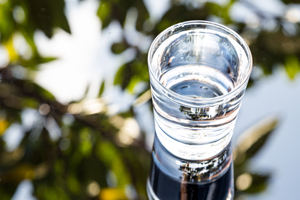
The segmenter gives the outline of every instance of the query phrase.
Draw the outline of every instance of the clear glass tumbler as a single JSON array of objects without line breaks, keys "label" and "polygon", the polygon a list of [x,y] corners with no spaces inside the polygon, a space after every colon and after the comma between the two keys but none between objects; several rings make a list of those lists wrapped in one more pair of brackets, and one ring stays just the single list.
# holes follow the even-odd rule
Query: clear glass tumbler
[{"label": "clear glass tumbler", "polygon": [[[179,199],[196,199],[201,192],[196,191],[202,185],[211,184],[207,187],[211,191],[222,183],[215,180],[227,180],[223,184],[228,186],[225,199],[232,199],[232,179],[222,178],[219,177],[232,177],[232,165],[231,140],[235,124],[241,103],[252,69],[252,57],[248,46],[240,36],[232,30],[222,25],[206,21],[188,21],[171,26],[158,35],[151,45],[148,56],[148,62],[155,121],[155,141],[152,153],[152,165],[147,185],[148,197],[152,199],[170,199],[164,192],[169,192]],[[179,183],[181,189],[178,194],[175,190],[180,187],[175,185],[171,190],[165,183],[172,181]],[[205,199],[222,199],[218,197],[206,195]]]},{"label": "clear glass tumbler", "polygon": [[188,21],[171,26],[158,35],[151,45],[148,56],[148,61],[155,120],[155,130],[158,138],[166,149],[176,156],[186,159],[199,160],[208,158],[218,154],[229,144],[235,124],[241,103],[252,68],[252,60],[251,53],[247,45],[241,37],[232,30],[222,25],[216,23],[205,21]]}]

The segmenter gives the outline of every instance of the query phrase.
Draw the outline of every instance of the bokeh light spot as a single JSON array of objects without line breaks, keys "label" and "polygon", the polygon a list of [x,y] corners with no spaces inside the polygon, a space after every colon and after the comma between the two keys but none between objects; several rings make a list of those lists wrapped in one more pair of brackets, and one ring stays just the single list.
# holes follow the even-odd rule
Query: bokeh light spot
[{"label": "bokeh light spot", "polygon": [[47,104],[42,104],[39,108],[39,113],[42,115],[47,115],[50,111],[50,106]]},{"label": "bokeh light spot", "polygon": [[25,13],[22,7],[20,6],[15,6],[13,10],[13,16],[16,22],[20,24],[24,22],[25,20]]},{"label": "bokeh light spot", "polygon": [[100,187],[98,183],[94,181],[90,183],[87,188],[87,192],[89,196],[93,197],[98,195],[100,191]]},{"label": "bokeh light spot", "polygon": [[63,151],[67,150],[69,148],[70,144],[70,140],[67,138],[65,138],[61,140],[59,144],[60,149]]},{"label": "bokeh light spot", "polygon": [[291,8],[289,9],[288,9],[285,16],[287,20],[293,23],[295,23],[300,22],[300,10],[295,8]]},{"label": "bokeh light spot", "polygon": [[239,176],[238,177],[236,181],[236,186],[238,190],[242,191],[248,189],[251,185],[252,181],[252,177],[249,173],[245,173]]},{"label": "bokeh light spot", "polygon": [[71,114],[80,114],[78,113],[82,112],[82,106],[79,104],[73,103],[69,105],[68,108],[68,112]]}]

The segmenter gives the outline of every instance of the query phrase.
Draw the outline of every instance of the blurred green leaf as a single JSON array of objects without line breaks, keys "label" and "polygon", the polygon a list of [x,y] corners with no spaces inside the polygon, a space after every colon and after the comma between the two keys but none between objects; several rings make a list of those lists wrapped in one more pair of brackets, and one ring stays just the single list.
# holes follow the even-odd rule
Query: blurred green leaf
[{"label": "blurred green leaf", "polygon": [[130,184],[131,182],[129,174],[125,165],[124,167],[124,163],[120,153],[113,144],[110,143],[106,141],[101,141],[103,142],[99,142],[96,148],[97,148],[97,154],[100,160],[105,163],[105,165],[115,173],[117,179],[118,187],[123,187]]},{"label": "blurred green leaf", "polygon": [[[300,56],[300,47],[299,49],[300,40],[298,35],[294,36],[287,36],[283,28],[278,25],[280,27],[271,32],[263,31],[259,32],[256,38],[251,42],[250,47],[253,57],[254,61],[254,65],[259,65],[267,75],[272,74],[274,68],[281,62],[282,66],[288,67],[287,72],[291,74],[288,75],[291,76],[293,72],[294,67],[290,66],[291,65],[286,65],[288,57],[292,55],[298,57]],[[258,33],[254,33],[251,35],[255,35]]]},{"label": "blurred green leaf", "polygon": [[82,155],[84,156],[88,156],[92,151],[93,146],[91,141],[90,136],[89,129],[83,129],[82,131],[81,129],[80,138],[81,142],[80,143],[79,148],[81,152]]},{"label": "blurred green leaf", "polygon": [[253,194],[258,193],[263,191],[267,188],[269,177],[270,179],[270,174],[261,174],[251,173],[252,181],[252,182],[249,188],[242,192]]},{"label": "blurred green leaf", "polygon": [[278,123],[278,119],[276,118],[270,118],[270,117],[262,120],[258,123],[253,126],[244,133],[243,133],[239,139],[238,145],[237,146],[235,150],[235,164],[239,164],[243,163],[253,156],[255,156],[264,145],[272,134]]},{"label": "blurred green leaf", "polygon": [[32,99],[28,98],[23,98],[22,102],[23,106],[23,107],[28,108],[35,108],[35,109],[39,107],[39,102],[36,101]]},{"label": "blurred green leaf", "polygon": [[85,89],[84,96],[88,96],[87,95],[89,91],[90,85],[87,85]]},{"label": "blurred green leaf", "polygon": [[23,59],[19,59],[19,63],[24,67],[28,69],[35,70],[33,71],[37,70],[37,69],[40,64],[47,63],[52,61],[57,60],[57,58],[51,57],[41,57],[38,55],[36,55],[36,56],[29,60]]},{"label": "blurred green leaf", "polygon": [[105,87],[105,81],[103,81],[100,87],[100,88],[99,92],[98,97],[101,97],[104,91]]},{"label": "blurred green leaf", "polygon": [[[42,31],[50,38],[53,34],[53,29],[57,27],[61,28],[70,34],[70,28],[64,12],[65,4],[64,0],[29,0],[25,1],[11,0],[4,3],[0,4],[0,12],[4,20],[1,20],[0,24],[1,40],[5,41],[17,30],[23,30],[23,33],[32,33],[33,31],[38,29]],[[25,22],[21,24],[17,24],[12,11],[16,7],[20,8],[24,12]]]},{"label": "blurred green leaf", "polygon": [[299,0],[283,0],[281,1],[287,4],[299,4],[300,3]]},{"label": "blurred green leaf", "polygon": [[125,44],[125,42],[119,42],[121,43],[116,43],[112,44],[111,49],[111,51],[115,54],[119,54],[126,50],[128,46],[128,45]]},{"label": "blurred green leaf", "polygon": [[51,62],[57,60],[57,58],[55,57],[40,57],[38,60],[39,64],[41,64]]},{"label": "blurred green leaf", "polygon": [[124,90],[126,88],[130,81],[132,76],[131,63],[127,63],[123,65],[118,69],[118,70],[115,76],[114,83],[114,85],[121,85],[121,88]]},{"label": "blurred green leaf", "polygon": [[138,59],[136,59],[132,61],[121,66],[117,72],[116,77],[115,75],[114,85],[121,85],[121,87],[124,91],[125,88],[129,90],[127,91],[133,92],[133,90],[137,83],[142,82],[149,81],[148,69],[146,64],[140,60]]},{"label": "blurred green leaf", "polygon": [[[139,194],[144,194],[146,197],[146,189],[145,184],[148,177],[148,173],[149,167],[151,163],[150,162],[150,155],[148,151],[142,150],[138,148],[124,148],[123,150],[124,156],[126,160],[130,165],[130,169],[132,176],[132,181],[136,189]],[[147,173],[143,173],[146,171]]]},{"label": "blurred green leaf", "polygon": [[230,3],[224,6],[220,5],[216,3],[207,2],[206,5],[207,8],[208,6],[210,13],[218,17],[223,20],[225,24],[229,24],[233,22],[232,21],[229,15],[230,11],[230,10],[232,3]]},{"label": "blurred green leaf", "polygon": [[291,79],[294,79],[297,74],[300,70],[300,64],[298,59],[297,56],[294,55],[290,55],[285,58],[285,68],[288,75]]},{"label": "blurred green leaf", "polygon": [[133,93],[133,91],[135,87],[141,80],[138,76],[133,76],[130,80],[129,84],[127,86],[128,91],[131,93]]},{"label": "blurred green leaf", "polygon": [[111,17],[112,10],[112,6],[110,2],[106,1],[101,1],[100,5],[98,9],[97,14],[100,19],[102,23],[102,29],[104,29],[109,25],[112,20],[112,15]]},{"label": "blurred green leaf", "polygon": [[79,181],[77,180],[76,175],[72,174],[68,174],[67,181],[68,188],[69,188],[71,192],[75,194],[79,194],[81,191],[82,187]]},{"label": "blurred green leaf", "polygon": [[196,20],[203,20],[207,18],[209,14],[209,9],[206,7],[197,8],[193,9],[189,9],[184,5],[177,5],[179,6],[174,6],[169,9],[164,15],[162,18],[162,20],[155,26],[157,27],[155,30],[155,35],[159,34],[162,31],[170,26],[180,22],[192,20],[198,19]]},{"label": "blurred green leaf", "polygon": [[138,12],[138,14],[136,24],[136,29],[141,32],[145,31],[144,30],[144,24],[147,19],[149,19],[149,14],[147,9],[144,3],[144,1],[135,0],[135,2],[136,6],[135,6]]},{"label": "blurred green leaf", "polygon": [[70,28],[67,20],[65,16],[64,10],[65,4],[64,0],[28,0],[28,10],[29,8],[28,17],[28,22],[31,21],[35,23],[34,25],[38,29],[42,30],[45,34],[47,36],[50,38],[53,36],[53,31],[54,27],[58,27],[62,28],[66,32],[70,33]]},{"label": "blurred green leaf", "polygon": [[55,100],[55,97],[48,91],[43,88],[37,84],[33,82],[31,82],[27,80],[15,80],[15,83],[19,88],[20,89],[24,91],[24,93],[27,93],[33,95],[33,94],[37,94],[36,98],[37,97],[39,96],[39,98],[41,97],[47,99],[48,101]]},{"label": "blurred green leaf", "polygon": [[[37,186],[35,187],[37,188],[35,194],[39,199],[51,200],[55,199],[68,200],[70,199],[63,190],[63,189],[55,185],[49,185],[44,183]],[[80,191],[80,188],[79,189]]]},{"label": "blurred green leaf", "polygon": [[138,13],[136,24],[136,29],[139,31],[143,31],[143,26],[145,22],[149,17],[149,14],[147,9],[144,3],[144,1],[137,0],[123,1],[118,1],[102,0],[98,9],[97,14],[100,19],[102,23],[102,29],[104,29],[109,25],[111,21],[115,20],[119,22],[122,27],[124,26],[126,18],[127,13],[130,8],[136,8]]},{"label": "blurred green leaf", "polygon": [[[70,28],[64,12],[65,4],[64,0],[28,0],[24,1],[14,0],[10,0],[0,4],[0,15],[1,19],[5,19],[0,21],[1,44],[3,44],[8,52],[9,56],[9,62],[12,64],[18,64],[30,69],[36,70],[39,64],[49,62],[55,59],[50,57],[46,58],[40,56],[35,44],[34,35],[37,30],[41,30],[47,37],[52,38],[55,28],[61,28],[70,34]],[[24,59],[15,48],[14,43],[15,35],[22,35],[30,48],[28,51],[29,58]]]},{"label": "blurred green leaf", "polygon": [[278,123],[278,119],[273,117],[266,117],[258,123],[249,128],[245,133],[240,136],[237,146],[234,150],[234,166],[235,188],[235,199],[238,199],[241,194],[248,193],[258,193],[264,191],[267,187],[269,178],[271,177],[271,173],[267,172],[261,173],[262,172],[254,173],[250,173],[247,165],[252,157],[256,155],[264,146],[276,127]]},{"label": "blurred green leaf", "polygon": [[15,25],[16,25],[14,20],[12,11],[13,5],[13,1],[11,0],[0,4],[0,27],[1,39],[1,43],[7,42],[11,37],[13,33],[15,30]]},{"label": "blurred green leaf", "polygon": [[4,191],[0,189],[0,193],[2,200],[11,200],[11,196],[9,195]]}]

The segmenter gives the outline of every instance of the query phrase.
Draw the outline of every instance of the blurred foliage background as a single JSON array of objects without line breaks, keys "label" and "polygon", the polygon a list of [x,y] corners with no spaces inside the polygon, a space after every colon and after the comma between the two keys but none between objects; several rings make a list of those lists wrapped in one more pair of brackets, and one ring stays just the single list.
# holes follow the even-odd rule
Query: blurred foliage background
[{"label": "blurred foliage background", "polygon": [[[64,104],[58,102],[52,94],[44,89],[35,82],[35,74],[41,64],[60,59],[59,57],[45,57],[40,54],[34,36],[36,32],[40,31],[49,38],[53,37],[58,29],[72,35],[65,13],[65,0],[0,0],[0,26],[1,56],[0,81],[0,194],[2,200],[11,199],[20,183],[29,179],[34,187],[33,194],[36,198],[49,200],[58,199],[66,200],[71,199],[147,199],[145,186],[150,164],[150,154],[145,142],[146,134],[140,130],[136,118],[135,108],[150,100],[148,68],[147,67],[147,47],[143,47],[140,42],[132,42],[126,25],[129,14],[136,13],[134,32],[152,39],[166,28],[176,23],[189,20],[210,20],[219,22],[233,29],[242,36],[249,45],[254,59],[254,67],[264,72],[259,76],[252,76],[249,83],[250,87],[263,77],[272,74],[275,68],[283,68],[292,80],[300,70],[300,43],[299,30],[300,14],[298,0],[283,0],[279,2],[285,7],[281,14],[269,14],[248,0],[208,1],[184,0],[170,0],[166,11],[161,18],[152,18],[144,1],[140,0],[102,0],[98,2],[97,15],[102,25],[102,31],[114,21],[122,27],[122,39],[106,50],[118,55],[129,49],[135,49],[136,55],[134,59],[121,65],[115,75],[113,84],[131,93],[137,98],[127,111],[111,115],[107,103],[102,98],[108,83],[104,80],[101,84],[98,97],[91,99],[84,96],[81,100]],[[268,119],[257,125],[253,126],[235,149],[235,174],[236,192],[235,199],[245,199],[245,194],[262,192],[266,189],[271,173],[252,171],[247,164],[263,146],[276,126],[278,119]],[[246,19],[233,18],[231,12],[238,12],[238,5],[243,5],[255,13]],[[146,83],[144,88],[136,92],[135,88],[141,82]],[[8,138],[13,141],[13,145],[7,145]],[[20,41],[24,46],[19,46]]]}]

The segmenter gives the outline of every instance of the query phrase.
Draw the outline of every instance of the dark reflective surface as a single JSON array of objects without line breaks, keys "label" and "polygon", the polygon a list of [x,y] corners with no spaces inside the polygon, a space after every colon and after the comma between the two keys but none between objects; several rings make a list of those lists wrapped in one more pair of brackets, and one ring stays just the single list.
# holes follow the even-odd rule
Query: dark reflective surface
[{"label": "dark reflective surface", "polygon": [[148,196],[152,199],[159,199],[163,200],[172,199],[194,200],[198,199],[205,200],[228,200],[233,198],[233,174],[232,157],[231,144],[227,147],[218,155],[211,159],[200,161],[191,161],[178,158],[168,152],[161,144],[157,137],[155,137],[152,155],[152,160],[148,183],[147,185],[148,189]]},{"label": "dark reflective surface", "polygon": [[[63,199],[147,199],[146,190],[146,182],[151,164],[151,143],[154,134],[152,110],[150,102],[149,79],[146,59],[150,42],[164,29],[178,22],[197,19],[216,21],[232,28],[246,40],[253,54],[255,68],[251,77],[249,89],[244,99],[234,136],[234,167],[235,199],[239,200],[250,199],[263,200],[296,199],[298,194],[297,187],[299,179],[298,167],[300,163],[298,158],[299,146],[298,122],[300,85],[299,70],[300,72],[299,2],[294,0],[272,1],[201,1],[144,1],[134,0],[118,1],[104,0],[100,1],[26,0],[0,0],[0,137],[0,200],[13,199]],[[245,137],[236,142],[238,136],[242,134],[250,127]],[[270,113],[272,117],[264,120]]]}]

